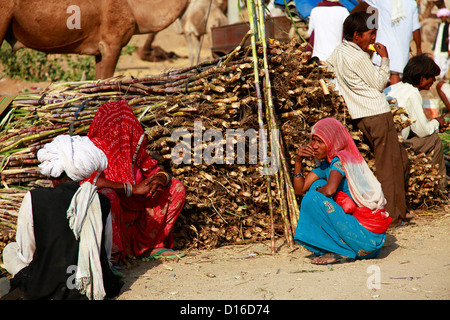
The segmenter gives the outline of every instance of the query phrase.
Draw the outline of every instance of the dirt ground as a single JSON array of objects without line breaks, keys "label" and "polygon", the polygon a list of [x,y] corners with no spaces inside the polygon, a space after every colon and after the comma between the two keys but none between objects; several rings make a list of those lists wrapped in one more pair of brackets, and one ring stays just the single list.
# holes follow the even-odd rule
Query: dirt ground
[{"label": "dirt ground", "polygon": [[[448,252],[450,245],[450,208],[446,207],[438,212],[430,211],[419,212],[411,225],[388,232],[386,242],[380,255],[377,259],[330,266],[314,266],[309,261],[310,252],[297,245],[289,249],[283,239],[276,240],[276,254],[271,254],[269,242],[223,247],[211,250],[187,249],[185,257],[176,261],[147,261],[135,260],[128,266],[119,270],[124,276],[124,286],[117,300],[309,300],[326,299],[349,300],[446,300],[450,298],[450,256]],[[142,61],[134,54],[120,58],[116,73],[139,77],[151,74],[159,74],[169,70],[188,66],[188,52],[184,38],[176,34],[170,27],[157,35],[155,43],[167,51],[173,51],[183,58],[156,63]],[[18,93],[27,88],[31,91],[46,87],[49,83],[26,83],[16,80],[0,79],[0,93]],[[203,44],[201,60],[210,59],[210,40],[206,39]],[[134,36],[130,43],[140,46],[145,40],[145,36]],[[171,311],[178,314],[178,309]]]},{"label": "dirt ground", "polygon": [[352,263],[323,266],[317,266],[310,263],[310,252],[298,245],[288,248],[283,240],[276,241],[276,254],[271,254],[270,242],[235,246],[228,246],[211,250],[189,250],[186,256],[177,261],[147,261],[135,260],[131,266],[122,270],[125,283],[119,300],[141,299],[150,300],[291,300],[317,299],[351,300],[395,300],[450,299],[450,255],[448,254],[450,218],[450,210],[446,213],[435,217],[419,216],[412,225],[388,232],[385,244],[378,258],[371,260],[360,260]]}]

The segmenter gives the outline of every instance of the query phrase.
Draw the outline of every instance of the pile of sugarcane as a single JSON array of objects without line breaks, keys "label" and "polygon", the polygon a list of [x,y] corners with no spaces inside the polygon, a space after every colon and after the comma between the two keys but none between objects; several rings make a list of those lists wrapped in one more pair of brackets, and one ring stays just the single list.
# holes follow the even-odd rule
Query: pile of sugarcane
[{"label": "pile of sugarcane", "polygon": [[[225,57],[203,62],[198,65],[138,79],[119,77],[104,80],[53,84],[40,93],[19,95],[3,116],[0,123],[0,160],[1,166],[0,221],[7,235],[2,242],[6,243],[11,237],[22,197],[31,188],[50,185],[49,181],[39,174],[36,151],[59,134],[85,135],[98,107],[109,101],[126,100],[142,124],[149,139],[148,152],[160,161],[160,165],[185,185],[187,193],[185,207],[176,224],[175,236],[176,246],[215,247],[219,245],[269,239],[284,235],[288,245],[292,245],[301,199],[295,196],[292,186],[291,172],[298,146],[309,142],[311,126],[324,117],[335,117],[346,125],[370,166],[375,170],[373,157],[360,132],[352,128],[343,98],[334,91],[330,80],[334,77],[325,67],[310,59],[311,54],[305,50],[307,44],[294,40],[284,43],[272,40],[266,43],[263,29],[258,17],[262,15],[260,1],[256,1],[256,12],[249,10],[251,30],[243,40],[252,37],[251,45],[238,47]],[[443,196],[429,190],[428,186],[413,179],[432,173],[432,168],[420,165],[423,171],[412,171],[414,193],[409,194],[408,204],[413,207],[442,205]],[[236,150],[243,137],[229,137],[230,130],[256,133],[253,137],[267,154],[258,152],[256,159],[249,153],[251,142],[244,138],[245,154],[242,159]],[[279,170],[274,174],[262,174],[271,168],[268,159],[277,160]],[[218,156],[213,164],[196,156]],[[182,162],[173,161],[180,158],[175,150],[184,145]],[[230,158],[225,151],[231,147],[236,151]],[[421,158],[410,154],[413,166]],[[314,167],[314,161],[307,161],[307,171]],[[220,134],[218,138],[207,138],[207,133]],[[393,108],[394,115],[400,111]],[[399,120],[398,125],[406,125]]]}]

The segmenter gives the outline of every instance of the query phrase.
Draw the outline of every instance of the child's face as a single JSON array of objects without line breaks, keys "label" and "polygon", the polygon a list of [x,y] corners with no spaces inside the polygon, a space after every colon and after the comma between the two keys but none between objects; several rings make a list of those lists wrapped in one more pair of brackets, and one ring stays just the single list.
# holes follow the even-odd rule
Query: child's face
[{"label": "child's face", "polygon": [[373,29],[366,31],[359,35],[356,31],[353,37],[353,42],[357,44],[363,51],[368,51],[368,49],[369,45],[375,43],[375,41],[377,33],[377,29]]},{"label": "child's face", "polygon": [[433,84],[436,80],[436,79],[437,78],[433,77],[426,78],[422,76],[420,79],[420,82],[418,88],[420,90],[429,90]]}]

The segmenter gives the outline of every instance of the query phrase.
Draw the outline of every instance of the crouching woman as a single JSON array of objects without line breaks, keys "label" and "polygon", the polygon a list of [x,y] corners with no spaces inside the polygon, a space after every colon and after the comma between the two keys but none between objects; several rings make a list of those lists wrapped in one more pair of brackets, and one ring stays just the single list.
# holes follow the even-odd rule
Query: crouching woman
[{"label": "crouching woman", "polygon": [[[303,195],[297,228],[294,237],[295,241],[314,253],[316,257],[310,261],[314,264],[324,265],[377,257],[385,240],[386,232],[392,219],[384,209],[386,201],[380,185],[360,153],[346,128],[337,119],[327,118],[319,121],[313,126],[311,134],[311,144],[300,146],[295,163],[294,176],[294,187],[296,194]],[[303,159],[313,157],[322,162],[319,166],[305,176],[301,173]]]}]

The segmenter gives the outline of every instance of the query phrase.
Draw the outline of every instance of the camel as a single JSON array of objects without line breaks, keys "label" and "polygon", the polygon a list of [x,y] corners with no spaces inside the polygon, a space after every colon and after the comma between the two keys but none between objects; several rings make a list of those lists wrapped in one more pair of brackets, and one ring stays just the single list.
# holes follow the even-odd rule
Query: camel
[{"label": "camel", "polygon": [[[175,25],[176,32],[185,36],[189,50],[189,56],[190,64],[194,65],[194,57],[199,54],[201,37],[209,33],[212,27],[224,25],[228,23],[228,20],[225,14],[227,7],[228,0],[189,0],[189,3],[184,13],[176,20]],[[144,45],[138,49],[138,54],[142,60],[151,61],[156,61],[155,53],[161,50],[158,46],[151,47],[157,33],[151,33],[148,36]],[[207,22],[206,29],[205,28],[206,18]]]},{"label": "camel", "polygon": [[47,53],[72,53],[95,56],[96,64],[96,79],[104,79],[113,76],[114,72],[122,47],[126,45],[134,34],[156,33],[164,29],[174,22],[183,12],[186,8],[189,0],[76,0],[0,0],[0,11],[2,15],[0,22],[0,44],[6,39],[10,44],[14,51],[26,47]]},{"label": "camel", "polygon": [[[189,56],[190,64],[193,65],[195,57],[200,57],[200,41],[202,36],[209,34],[212,27],[216,27],[224,25],[228,23],[228,19],[214,1],[211,4],[211,0],[191,0],[186,10],[183,14],[177,21],[180,27],[179,30],[185,36],[189,50]],[[206,22],[206,28],[204,27]],[[209,17],[208,14],[208,9],[209,11]]]}]

